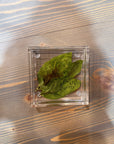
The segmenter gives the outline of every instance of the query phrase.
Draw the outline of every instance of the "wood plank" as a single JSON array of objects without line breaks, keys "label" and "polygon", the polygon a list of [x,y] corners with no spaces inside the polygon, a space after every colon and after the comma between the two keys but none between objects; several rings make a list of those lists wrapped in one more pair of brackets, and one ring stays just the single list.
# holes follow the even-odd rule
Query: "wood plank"
[{"label": "wood plank", "polygon": [[[114,109],[114,104],[113,100],[114,92],[114,79],[113,81],[114,73],[114,44],[113,40],[114,34],[114,2],[111,0],[82,0],[78,1],[74,0],[37,0],[39,1],[31,0],[15,0],[9,1],[0,1],[0,144],[14,143],[41,144],[51,144],[56,143],[71,144],[100,144],[113,144],[114,139],[113,137],[114,133],[113,129],[114,121],[113,113]],[[24,97],[29,91],[28,79],[29,75],[28,66],[28,47],[33,45],[35,46],[40,45],[55,46],[88,45],[90,48],[90,91],[90,109],[85,110],[83,106],[75,107],[76,106],[59,107],[39,109],[31,108],[25,101]]]},{"label": "wood plank", "polygon": [[[86,133],[80,135],[81,139],[76,138],[75,141],[73,134],[73,126],[77,131],[79,121],[82,121],[79,125],[84,127],[87,132],[88,139],[93,139],[88,142],[89,143],[95,139],[96,134],[100,133],[100,139],[96,142],[100,141],[105,141],[101,135],[106,134],[105,138],[108,138],[107,133],[109,132],[111,137],[112,130],[108,128],[112,128],[112,121],[113,123],[112,115],[113,107],[112,96],[111,92],[104,92],[104,89],[99,89],[99,86],[97,87],[97,91],[92,89],[94,89],[94,85],[92,84],[91,93],[91,106],[89,112],[82,109],[78,110],[76,107],[61,108],[61,111],[57,110],[50,111],[47,113],[42,113],[37,115],[37,111],[33,109],[31,111],[27,104],[25,104],[23,99],[25,94],[26,94],[25,89],[25,85],[13,87],[5,88],[6,84],[3,84],[1,89],[4,99],[1,99],[1,103],[5,100],[1,107],[2,118],[7,117],[9,120],[9,122],[4,122],[8,119],[1,123],[2,137],[2,142],[7,136],[8,140],[6,143],[10,142],[11,143],[17,142],[23,143],[36,142],[35,139],[39,142],[45,139],[45,138],[49,140],[58,142],[60,142],[56,140],[56,137],[60,132],[63,127],[65,131],[71,132],[70,136],[71,140],[73,136],[73,143],[77,142],[81,140],[83,143],[88,141],[86,137]],[[107,25],[103,24],[99,25],[97,24],[91,27],[92,33],[94,30],[96,35],[92,37],[90,31],[89,26],[79,28],[75,28],[57,32],[35,37],[30,38],[26,38],[15,41],[14,46],[10,45],[9,49],[6,54],[9,58],[7,63],[7,56],[4,60],[4,64],[2,64],[2,70],[5,73],[1,73],[1,78],[7,79],[6,83],[13,84],[18,80],[19,84],[22,80],[17,78],[23,76],[23,72],[28,75],[27,67],[21,66],[18,68],[19,63],[22,64],[27,65],[27,58],[26,60],[23,58],[27,57],[27,47],[32,44],[33,45],[43,42],[50,46],[56,45],[60,46],[61,45],[68,46],[71,42],[73,46],[74,45],[84,45],[85,43],[90,46],[92,59],[90,64],[91,70],[90,76],[92,77],[95,70],[102,67],[106,69],[109,67],[113,68],[110,62],[114,59],[109,54],[113,53],[113,41],[107,37],[113,37],[113,32],[111,31],[113,23],[108,23],[110,26],[107,31],[103,31]],[[90,130],[85,127],[91,124],[90,129],[93,129],[94,122],[99,125],[93,133],[88,134]],[[16,57],[12,57],[12,50],[10,49],[14,49],[14,53],[19,52],[24,50],[24,55],[23,53]],[[112,45],[109,48],[109,52],[107,56],[107,48],[104,43],[108,39]],[[107,129],[99,129],[101,125],[101,122],[107,120],[103,125],[105,128],[105,123],[108,123]],[[99,41],[98,35],[100,30],[104,41]],[[14,108],[12,115],[9,111],[9,107],[10,109],[12,104]],[[99,84],[93,78],[91,83]],[[15,115],[17,112],[20,113],[20,111],[24,111],[21,114]],[[94,42],[94,37],[97,43],[98,41],[97,47]],[[63,141],[68,141],[66,136]],[[36,134],[40,131],[38,130],[42,131],[41,134]],[[19,45],[21,42],[21,47],[19,50]],[[69,125],[72,128],[69,131]],[[32,113],[36,114],[31,117]],[[105,111],[108,111],[108,115],[107,115]],[[108,142],[113,143],[109,139]],[[73,36],[78,35],[78,38]],[[104,47],[102,49],[102,43]],[[21,63],[19,61],[21,57]],[[50,136],[48,134],[50,130]],[[103,53],[99,52],[102,50]],[[24,42],[29,41],[26,43]],[[9,101],[8,96],[10,99]],[[25,117],[25,119],[22,118]],[[68,125],[68,127],[65,126]]]},{"label": "wood plank", "polygon": [[1,8],[0,15],[1,13],[0,32],[0,36],[2,36],[1,42],[8,40],[17,39],[23,37],[34,35],[60,30],[74,27],[78,27],[86,25],[90,25],[96,23],[106,22],[109,21],[113,21],[114,11],[114,4],[112,0],[107,1],[103,0],[99,1],[95,0],[88,0],[74,1],[70,0],[72,1],[43,1],[41,2],[37,1],[26,1],[16,2],[12,1],[9,5],[7,4],[1,4]]}]

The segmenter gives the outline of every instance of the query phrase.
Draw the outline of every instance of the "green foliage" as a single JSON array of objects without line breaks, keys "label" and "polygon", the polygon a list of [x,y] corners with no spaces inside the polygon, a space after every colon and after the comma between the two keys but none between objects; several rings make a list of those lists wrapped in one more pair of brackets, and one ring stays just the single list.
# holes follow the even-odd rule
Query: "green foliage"
[{"label": "green foliage", "polygon": [[52,58],[52,59],[43,64],[43,65],[40,69],[37,76],[38,78],[38,86],[37,90],[41,90],[41,95],[45,97],[45,98],[52,99],[56,99],[61,98],[73,92],[79,88],[81,83],[80,81],[74,78],[74,77],[80,73],[83,61],[81,60],[75,61],[77,62],[72,62],[72,54],[71,52],[69,53],[62,54]]}]

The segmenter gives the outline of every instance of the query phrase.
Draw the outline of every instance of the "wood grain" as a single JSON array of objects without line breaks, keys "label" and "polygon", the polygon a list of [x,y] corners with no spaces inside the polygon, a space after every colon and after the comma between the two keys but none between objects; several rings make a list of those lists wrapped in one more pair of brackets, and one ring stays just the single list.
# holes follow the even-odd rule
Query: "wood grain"
[{"label": "wood grain", "polygon": [[[0,1],[0,144],[67,144],[114,144],[114,137],[113,139],[114,132],[113,125],[114,127],[114,103],[113,99],[114,95],[114,42],[114,4],[113,0],[79,0],[81,1],[73,0],[20,0],[7,0],[3,1]],[[31,108],[29,104],[24,99],[25,95],[29,93],[29,83],[28,79],[29,75],[28,66],[28,47],[33,45],[35,46],[40,45],[56,46],[87,45],[90,47],[90,107],[88,110],[81,106],[73,106],[46,108],[39,109]]]},{"label": "wood grain", "polygon": [[[1,18],[0,22],[1,20],[0,26],[1,24],[1,30],[0,34],[2,35],[2,40],[1,42],[5,40],[6,38],[10,40],[17,38],[40,34],[69,28],[82,26],[86,24],[88,25],[86,18],[86,15],[90,21],[92,18],[92,22],[96,23],[108,21],[113,21],[112,16],[114,12],[114,7],[113,9],[114,4],[113,1],[109,0],[110,1],[102,0],[98,1],[92,0],[83,0],[79,2],[79,1],[68,0],[64,1],[37,1],[32,1],[28,0],[30,1],[11,2],[13,3],[5,4],[1,4],[1,12],[0,10]],[[54,24],[56,20],[56,27]],[[80,16],[84,18],[80,19]],[[61,29],[60,27],[61,24]]]}]

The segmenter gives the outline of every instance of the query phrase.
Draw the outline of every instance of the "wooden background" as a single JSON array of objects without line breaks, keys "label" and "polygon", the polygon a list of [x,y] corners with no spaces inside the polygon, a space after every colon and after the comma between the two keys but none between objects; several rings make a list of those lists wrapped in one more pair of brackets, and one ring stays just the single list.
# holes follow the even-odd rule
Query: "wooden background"
[{"label": "wooden background", "polygon": [[[0,144],[74,144],[114,144],[114,128],[113,130],[114,122],[114,104],[113,100],[114,92],[114,22],[114,0],[0,0]],[[83,109],[80,105],[79,107],[75,106],[62,107],[39,110],[30,107],[25,96],[29,91],[28,80],[28,57],[27,59],[28,46],[36,46],[38,45],[59,46],[88,45],[90,49],[90,110]]]}]

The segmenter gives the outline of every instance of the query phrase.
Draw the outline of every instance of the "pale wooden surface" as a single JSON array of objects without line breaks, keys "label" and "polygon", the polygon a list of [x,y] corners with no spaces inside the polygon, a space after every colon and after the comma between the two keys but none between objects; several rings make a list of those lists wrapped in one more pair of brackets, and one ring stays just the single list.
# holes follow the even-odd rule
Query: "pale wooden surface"
[{"label": "pale wooden surface", "polygon": [[[19,143],[34,144],[114,144],[114,139],[113,137],[114,133],[113,125],[114,111],[113,95],[114,97],[114,61],[114,0],[35,0],[0,0],[0,144],[9,144],[7,143],[15,144]],[[71,106],[54,109],[52,109],[46,112],[32,108],[25,102],[24,97],[28,91],[28,67],[27,48],[32,45],[64,46],[75,45],[89,45],[91,50],[90,59],[91,59],[90,66],[90,110],[85,110],[80,107]]]}]

